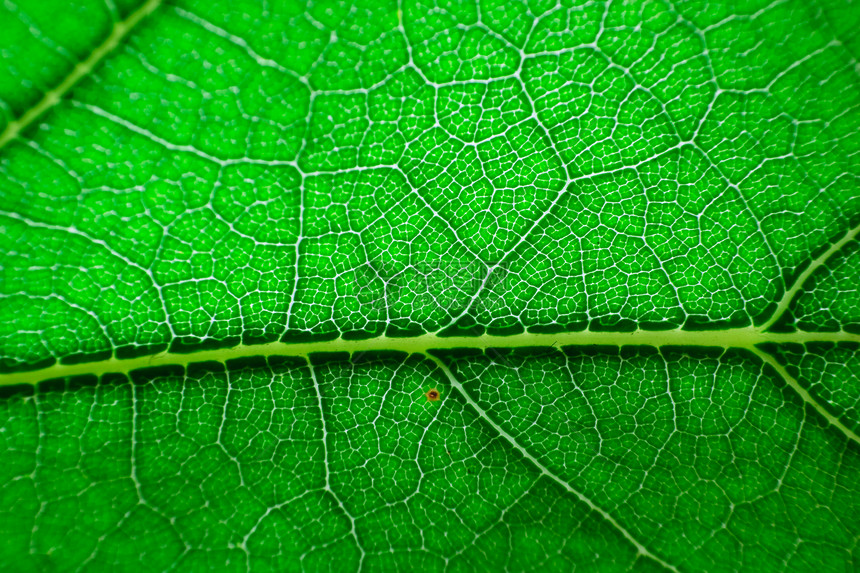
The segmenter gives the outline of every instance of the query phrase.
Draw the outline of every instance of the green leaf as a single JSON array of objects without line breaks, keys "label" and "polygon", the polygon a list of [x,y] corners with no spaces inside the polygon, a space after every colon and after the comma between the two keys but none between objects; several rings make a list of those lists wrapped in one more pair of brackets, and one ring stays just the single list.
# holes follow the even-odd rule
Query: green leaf
[{"label": "green leaf", "polygon": [[860,100],[860,9],[840,0],[733,3],[420,1],[301,4],[251,1],[15,0],[0,7],[0,402],[0,566],[10,571],[393,571],[646,571],[853,571],[860,567]]}]

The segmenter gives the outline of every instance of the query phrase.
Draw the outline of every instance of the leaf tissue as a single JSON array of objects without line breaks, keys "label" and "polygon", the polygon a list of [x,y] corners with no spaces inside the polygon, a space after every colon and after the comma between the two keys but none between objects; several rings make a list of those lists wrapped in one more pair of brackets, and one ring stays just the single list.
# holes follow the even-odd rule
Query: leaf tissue
[{"label": "leaf tissue", "polygon": [[657,571],[852,572],[860,568],[860,6],[849,0],[551,0],[8,0],[0,6],[0,562],[3,571],[367,571]]}]

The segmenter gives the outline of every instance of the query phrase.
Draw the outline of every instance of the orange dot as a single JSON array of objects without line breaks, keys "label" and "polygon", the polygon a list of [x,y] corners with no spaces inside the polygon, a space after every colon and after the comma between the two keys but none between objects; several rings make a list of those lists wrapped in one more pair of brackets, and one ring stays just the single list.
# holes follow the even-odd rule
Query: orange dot
[{"label": "orange dot", "polygon": [[438,401],[440,398],[440,392],[435,388],[431,388],[426,394],[428,400],[431,401]]}]

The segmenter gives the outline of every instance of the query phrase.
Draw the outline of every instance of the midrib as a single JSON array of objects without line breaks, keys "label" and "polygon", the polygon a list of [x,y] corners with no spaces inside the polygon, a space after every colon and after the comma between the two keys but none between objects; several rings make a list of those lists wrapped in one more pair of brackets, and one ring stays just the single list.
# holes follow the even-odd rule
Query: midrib
[{"label": "midrib", "polygon": [[752,327],[707,331],[668,330],[664,331],[602,332],[584,331],[552,334],[524,333],[506,336],[481,335],[477,336],[442,337],[432,334],[404,338],[383,336],[362,340],[336,340],[295,343],[279,342],[245,345],[187,353],[165,352],[126,359],[109,358],[104,360],[74,364],[59,363],[37,370],[0,375],[0,386],[23,384],[34,384],[47,379],[88,374],[98,376],[111,373],[125,374],[138,369],[162,366],[182,366],[202,362],[226,362],[236,358],[280,356],[305,357],[313,353],[345,352],[351,354],[379,351],[391,351],[426,354],[430,351],[457,348],[470,349],[583,346],[649,346],[653,347],[682,346],[726,348],[743,348],[753,351],[757,345],[766,343],[851,342],[860,343],[860,335],[846,332],[821,333],[809,332],[775,333]]}]

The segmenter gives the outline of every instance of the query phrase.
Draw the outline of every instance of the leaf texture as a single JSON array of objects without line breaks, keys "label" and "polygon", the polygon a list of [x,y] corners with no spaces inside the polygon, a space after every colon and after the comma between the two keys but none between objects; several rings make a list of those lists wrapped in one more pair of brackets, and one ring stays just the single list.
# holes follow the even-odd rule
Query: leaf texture
[{"label": "leaf texture", "polygon": [[0,6],[9,31],[0,40],[0,402],[0,564],[11,571],[528,571],[852,571],[858,568],[860,529],[860,289],[860,8],[849,2],[474,2],[285,2],[162,0],[55,3],[18,0]]}]

